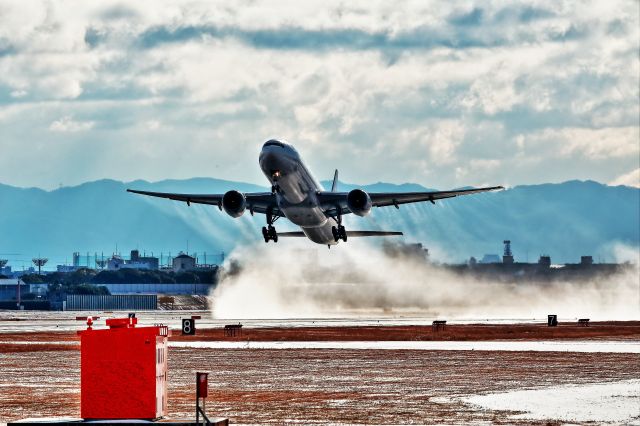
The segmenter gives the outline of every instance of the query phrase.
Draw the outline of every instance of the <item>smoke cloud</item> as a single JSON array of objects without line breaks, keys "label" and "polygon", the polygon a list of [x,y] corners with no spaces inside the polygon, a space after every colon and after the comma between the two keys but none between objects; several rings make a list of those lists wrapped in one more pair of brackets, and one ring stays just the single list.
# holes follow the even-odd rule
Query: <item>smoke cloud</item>
[{"label": "smoke cloud", "polygon": [[[325,247],[310,247],[307,241],[286,241],[276,244],[262,244],[239,247],[229,257],[219,284],[212,295],[212,313],[215,318],[236,319],[261,318],[299,318],[413,316],[428,318],[440,317],[450,319],[542,319],[552,312],[562,318],[588,317],[594,320],[616,320],[640,319],[640,275],[637,262],[620,272],[606,277],[590,276],[587,280],[559,282],[521,282],[514,280],[483,279],[429,263],[417,256],[404,254],[392,256],[381,247],[360,240],[338,245],[329,250]],[[639,252],[637,248],[622,247],[617,250],[626,257]]]}]

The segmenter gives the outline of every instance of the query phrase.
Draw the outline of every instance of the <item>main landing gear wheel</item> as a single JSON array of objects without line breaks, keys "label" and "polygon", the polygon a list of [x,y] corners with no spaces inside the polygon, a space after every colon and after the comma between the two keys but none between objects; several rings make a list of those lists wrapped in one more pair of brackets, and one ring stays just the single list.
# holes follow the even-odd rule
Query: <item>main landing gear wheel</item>
[{"label": "main landing gear wheel", "polygon": [[347,242],[347,234],[345,229],[344,226],[340,225],[337,227],[333,226],[332,229],[332,233],[335,241],[337,242],[341,239],[345,242]]},{"label": "main landing gear wheel", "polygon": [[263,227],[262,230],[263,237],[265,241],[265,243],[268,243],[271,239],[274,243],[278,243],[278,238],[277,233],[275,227],[269,225],[267,229],[267,227]]}]

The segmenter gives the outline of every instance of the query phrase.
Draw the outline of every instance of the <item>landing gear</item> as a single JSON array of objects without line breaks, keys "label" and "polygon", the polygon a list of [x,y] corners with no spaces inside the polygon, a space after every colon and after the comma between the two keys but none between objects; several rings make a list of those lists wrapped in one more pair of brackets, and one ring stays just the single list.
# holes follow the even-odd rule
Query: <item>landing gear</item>
[{"label": "landing gear", "polygon": [[342,224],[341,208],[338,208],[338,213],[336,219],[338,226],[333,226],[332,228],[332,232],[335,242],[337,242],[341,239],[345,242],[347,242],[347,233],[344,226]]},{"label": "landing gear", "polygon": [[338,225],[338,227],[333,226],[332,229],[332,233],[335,241],[337,242],[342,239],[345,242],[347,242],[347,234],[345,229],[343,225]]},{"label": "landing gear", "polygon": [[278,237],[275,227],[272,225],[278,217],[274,219],[271,211],[268,211],[266,215],[267,223],[268,226],[262,228],[262,234],[266,244],[271,240],[277,243]]},{"label": "landing gear", "polygon": [[262,232],[265,242],[266,243],[267,243],[271,240],[273,240],[275,244],[276,243],[278,242],[278,236],[275,228],[271,225],[267,226],[269,227],[264,227],[262,228]]}]

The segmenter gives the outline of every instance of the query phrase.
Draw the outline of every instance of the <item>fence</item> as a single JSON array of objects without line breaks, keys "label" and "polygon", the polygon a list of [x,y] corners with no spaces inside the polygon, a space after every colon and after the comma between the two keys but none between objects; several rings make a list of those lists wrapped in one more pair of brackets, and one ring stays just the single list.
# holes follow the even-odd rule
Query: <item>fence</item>
[{"label": "fence", "polygon": [[157,310],[157,295],[137,295],[67,295],[66,304],[66,310],[72,311],[81,310],[103,311],[106,310]]},{"label": "fence", "polygon": [[208,295],[215,288],[215,284],[208,284],[200,283],[196,284],[178,283],[151,283],[147,284],[143,283],[119,283],[117,284],[97,284],[107,288],[112,295],[125,294],[154,294],[177,295]]}]

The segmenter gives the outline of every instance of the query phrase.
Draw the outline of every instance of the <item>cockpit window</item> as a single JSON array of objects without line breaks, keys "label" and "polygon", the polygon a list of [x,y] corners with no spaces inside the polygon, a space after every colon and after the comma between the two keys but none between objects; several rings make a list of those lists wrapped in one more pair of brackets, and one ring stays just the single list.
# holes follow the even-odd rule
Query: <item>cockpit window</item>
[{"label": "cockpit window", "polygon": [[265,148],[267,146],[278,146],[284,148],[285,146],[284,144],[278,141],[274,140],[269,140],[264,144]]}]

